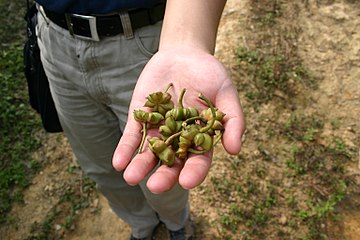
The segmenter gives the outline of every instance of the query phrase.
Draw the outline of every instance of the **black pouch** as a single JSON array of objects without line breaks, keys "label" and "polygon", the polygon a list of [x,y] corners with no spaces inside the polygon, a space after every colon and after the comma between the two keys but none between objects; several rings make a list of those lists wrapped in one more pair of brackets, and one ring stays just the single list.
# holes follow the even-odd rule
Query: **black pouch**
[{"label": "black pouch", "polygon": [[23,51],[24,67],[24,71],[28,86],[28,89],[30,105],[40,114],[43,126],[46,131],[54,133],[63,131],[59,121],[58,115],[51,94],[47,77],[44,71],[40,56],[40,52],[37,41],[35,30],[37,23],[37,17],[38,11],[35,4],[29,5],[25,16],[25,20],[27,24],[27,39],[25,43]]}]

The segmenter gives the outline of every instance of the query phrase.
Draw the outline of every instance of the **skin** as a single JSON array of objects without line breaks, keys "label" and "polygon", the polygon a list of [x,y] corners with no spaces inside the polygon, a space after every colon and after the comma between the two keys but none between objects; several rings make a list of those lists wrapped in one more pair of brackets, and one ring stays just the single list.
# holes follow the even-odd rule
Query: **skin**
[{"label": "skin", "polygon": [[[182,89],[186,88],[186,93],[184,97],[184,107],[191,106],[200,110],[207,107],[205,103],[198,98],[199,92],[204,95],[219,109],[226,114],[224,121],[225,130],[222,141],[225,150],[230,154],[239,154],[241,146],[241,137],[245,129],[245,122],[238,94],[224,66],[213,56],[217,30],[222,11],[226,1],[222,0],[202,0],[190,1],[168,0],[160,40],[159,50],[151,59],[145,67],[139,78],[132,97],[129,113],[132,113],[134,109],[143,109],[146,96],[153,92],[163,91],[171,81],[174,86],[168,91],[173,97],[173,101],[176,102]],[[120,171],[124,170],[124,177],[128,184],[135,185],[142,181],[145,177],[149,173],[157,166],[158,162],[152,152],[148,149],[146,144],[142,153],[133,156],[141,141],[142,136],[141,132],[142,126],[134,120],[132,114],[129,114],[127,124],[113,157],[113,165],[116,170]],[[201,155],[190,155],[185,162],[177,160],[172,168],[162,165],[151,175],[147,182],[148,189],[154,193],[160,193],[168,191],[178,182],[185,189],[192,189],[203,182],[210,168],[212,159],[212,152]],[[147,135],[154,136],[156,131],[150,130]]]}]

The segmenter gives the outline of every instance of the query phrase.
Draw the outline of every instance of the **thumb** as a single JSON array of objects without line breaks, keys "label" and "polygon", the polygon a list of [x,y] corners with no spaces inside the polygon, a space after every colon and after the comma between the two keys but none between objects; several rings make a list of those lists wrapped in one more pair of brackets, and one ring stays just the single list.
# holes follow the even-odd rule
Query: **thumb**
[{"label": "thumb", "polygon": [[216,98],[216,106],[218,109],[226,114],[224,118],[224,126],[225,130],[222,139],[223,145],[226,151],[231,154],[239,154],[241,147],[241,138],[244,133],[245,129],[245,120],[240,101],[238,93],[232,85],[227,87],[220,92]]},{"label": "thumb", "polygon": [[126,125],[122,136],[114,152],[112,162],[114,168],[119,171],[125,169],[131,160],[141,141],[142,136],[141,135],[141,128],[142,130],[141,124],[133,120],[129,119]]}]

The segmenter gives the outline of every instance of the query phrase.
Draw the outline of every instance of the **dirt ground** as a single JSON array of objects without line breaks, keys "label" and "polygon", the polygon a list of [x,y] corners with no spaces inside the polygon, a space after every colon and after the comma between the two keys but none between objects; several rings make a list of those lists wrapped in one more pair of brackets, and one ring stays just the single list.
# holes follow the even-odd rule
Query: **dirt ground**
[{"label": "dirt ground", "polygon": [[[336,132],[345,141],[346,145],[358,151],[355,160],[348,166],[347,174],[360,177],[360,160],[359,156],[360,124],[360,2],[347,0],[304,0],[302,1],[290,1],[283,6],[291,16],[281,16],[283,21],[293,21],[298,30],[297,38],[294,43],[303,65],[321,79],[316,91],[309,90],[302,93],[304,99],[302,109],[308,113],[320,113],[328,119],[341,119],[341,125]],[[95,191],[92,183],[85,179],[78,166],[65,137],[61,134],[49,134],[39,133],[39,137],[47,139],[45,145],[33,156],[44,164],[44,168],[33,180],[31,186],[25,191],[24,204],[16,204],[11,211],[9,224],[0,227],[0,239],[42,239],[29,237],[40,228],[46,228],[52,239],[103,239],[128,239],[130,228],[110,210],[105,199]],[[216,55],[229,70],[235,82],[242,81],[241,76],[237,71],[238,62],[234,53],[240,46],[249,47],[256,42],[256,26],[251,25],[252,15],[250,0],[229,0],[224,11],[219,31]],[[222,239],[221,229],[218,216],[219,204],[208,204],[206,187],[211,187],[211,179],[226,174],[225,166],[218,160],[229,157],[220,147],[216,147],[213,167],[203,185],[191,191],[191,205],[193,218],[198,225],[198,239]],[[352,207],[344,203],[339,210],[341,223],[329,225],[328,233],[329,239],[339,239],[356,240],[360,239],[360,213],[359,204]],[[271,119],[274,115],[271,103],[262,105],[258,112],[252,110],[240,88],[239,92],[247,119],[247,132],[243,152],[247,154],[256,154],[254,133],[257,129],[257,122],[264,118]],[[334,132],[325,124],[323,135],[331,136]],[[359,194],[354,194],[354,203],[360,202]],[[159,233],[158,239],[166,239],[163,233]],[[245,239],[239,234],[238,239]],[[75,195],[77,200],[71,199]],[[52,223],[46,226],[46,222]],[[292,239],[298,239],[295,235]]]}]

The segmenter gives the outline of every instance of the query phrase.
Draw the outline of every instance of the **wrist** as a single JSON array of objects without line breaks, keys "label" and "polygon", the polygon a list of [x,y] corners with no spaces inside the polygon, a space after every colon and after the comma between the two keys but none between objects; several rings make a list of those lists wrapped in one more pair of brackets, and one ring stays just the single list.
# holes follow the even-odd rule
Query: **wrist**
[{"label": "wrist", "polygon": [[179,54],[188,56],[189,57],[193,54],[200,54],[213,55],[214,51],[214,49],[210,46],[203,45],[202,43],[198,43],[195,41],[185,41],[187,40],[181,41],[176,41],[178,40],[174,41],[168,41],[160,42],[159,48],[159,52],[166,52],[171,53],[171,52]]},{"label": "wrist", "polygon": [[217,30],[223,8],[226,1],[222,0],[218,0],[210,1],[206,0],[186,1],[168,0],[161,34],[159,49],[161,50],[177,48],[180,49],[195,49],[212,54],[214,53]]}]

